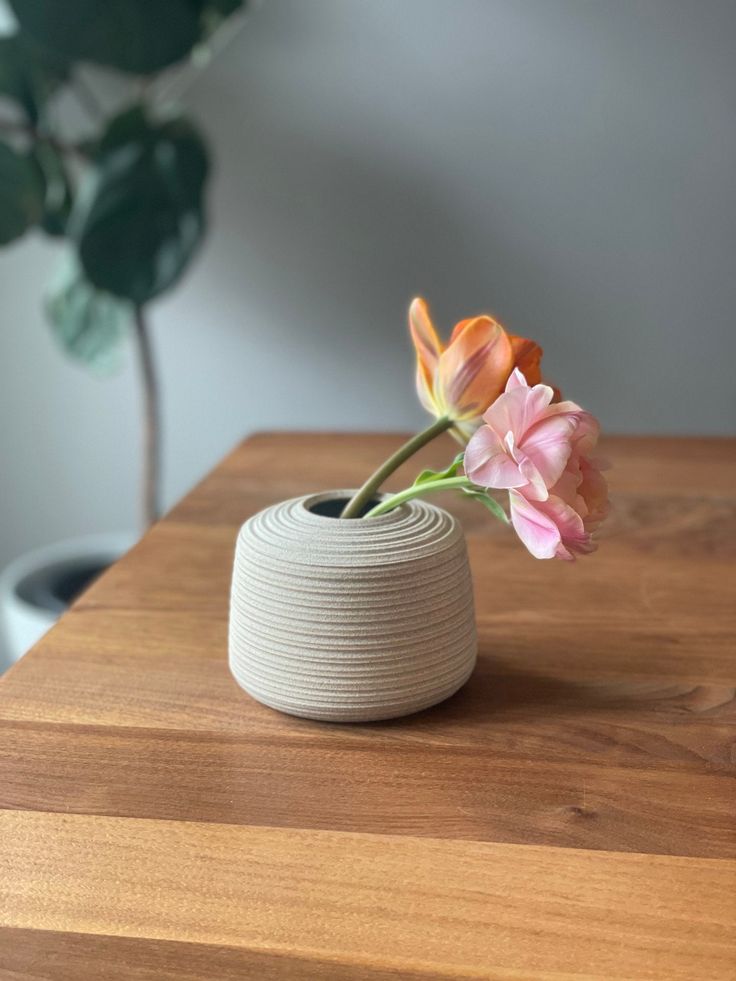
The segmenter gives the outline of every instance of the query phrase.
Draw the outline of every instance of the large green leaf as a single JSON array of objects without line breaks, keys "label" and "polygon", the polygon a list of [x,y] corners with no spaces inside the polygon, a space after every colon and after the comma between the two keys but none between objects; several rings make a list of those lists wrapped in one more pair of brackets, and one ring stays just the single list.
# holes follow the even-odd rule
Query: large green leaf
[{"label": "large green leaf", "polygon": [[182,119],[156,123],[148,121],[141,107],[135,107],[113,120],[98,145],[93,175],[78,197],[69,227],[78,244],[81,263],[89,280],[99,288],[140,305],[157,296],[176,282],[196,250],[204,234],[203,192],[208,168],[206,149],[203,141],[191,124]]},{"label": "large green leaf", "polygon": [[9,0],[21,28],[43,45],[73,60],[83,60],[137,74],[149,74],[179,61],[187,56],[200,37],[202,0],[62,0]]},{"label": "large green leaf", "polygon": [[46,299],[45,309],[56,339],[67,354],[83,363],[97,374],[108,374],[119,366],[122,342],[128,333],[133,317],[132,305],[95,288],[86,280],[75,257],[70,254],[65,257]]},{"label": "large green leaf", "polygon": [[44,204],[44,183],[42,174],[32,156],[18,152],[6,144],[0,142],[0,245],[4,245],[24,234],[27,229],[38,222],[43,214]]},{"label": "large green leaf", "polygon": [[68,69],[65,63],[40,49],[31,39],[20,33],[0,38],[0,94],[9,97],[20,106],[31,123],[37,124],[42,114],[45,103],[57,87],[65,81],[68,76]]}]

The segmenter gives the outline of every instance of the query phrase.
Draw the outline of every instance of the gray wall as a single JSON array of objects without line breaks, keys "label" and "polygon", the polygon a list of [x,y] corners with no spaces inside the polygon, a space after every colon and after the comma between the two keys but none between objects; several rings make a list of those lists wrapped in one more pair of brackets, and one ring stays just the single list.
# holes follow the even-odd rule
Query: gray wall
[{"label": "gray wall", "polygon": [[[268,0],[252,12],[242,33],[185,98],[210,135],[219,159],[212,197],[212,237],[184,286],[154,308],[155,342],[164,377],[167,502],[176,499],[240,437],[259,427],[409,429],[422,421],[412,388],[413,365],[405,330],[405,306],[414,293],[427,295],[442,325],[484,309],[547,346],[547,374],[602,417],[606,430],[628,432],[726,433],[734,426],[736,162],[736,4],[729,0]],[[0,409],[0,564],[33,545],[88,531],[135,527],[139,446],[137,386],[130,364],[111,382],[89,378],[54,348],[39,312],[40,296],[58,255],[50,243],[31,237],[0,256]]]}]

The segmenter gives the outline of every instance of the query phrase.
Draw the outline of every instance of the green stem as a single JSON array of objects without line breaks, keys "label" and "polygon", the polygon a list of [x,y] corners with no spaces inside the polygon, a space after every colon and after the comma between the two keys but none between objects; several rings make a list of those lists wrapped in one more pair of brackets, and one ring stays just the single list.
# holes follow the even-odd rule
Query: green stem
[{"label": "green stem", "polygon": [[391,496],[377,505],[364,515],[364,519],[381,515],[414,498],[441,491],[468,488],[481,490],[465,476],[459,476],[412,486]]},{"label": "green stem", "polygon": [[371,475],[348,503],[341,514],[341,518],[356,518],[360,516],[363,509],[373,498],[385,480],[417,451],[443,432],[447,430],[453,425],[453,421],[447,417],[441,417],[425,430],[413,437],[402,446]]}]

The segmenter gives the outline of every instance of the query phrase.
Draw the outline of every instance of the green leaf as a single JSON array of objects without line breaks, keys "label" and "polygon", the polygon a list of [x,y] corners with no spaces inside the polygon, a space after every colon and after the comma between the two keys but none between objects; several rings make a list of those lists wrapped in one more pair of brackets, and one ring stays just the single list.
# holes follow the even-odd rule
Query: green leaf
[{"label": "green leaf", "polygon": [[0,94],[9,97],[22,108],[29,122],[36,125],[41,117],[47,100],[53,93],[68,77],[68,66],[62,61],[39,48],[31,39],[20,33],[0,38]]},{"label": "green leaf", "polygon": [[151,129],[145,107],[142,103],[135,103],[111,119],[108,123],[104,132],[92,150],[93,156],[100,158],[108,155],[131,144],[149,140],[151,135]]},{"label": "green leaf", "polygon": [[463,488],[463,493],[478,501],[486,507],[493,515],[504,523],[509,524],[509,519],[501,505],[485,490],[481,488],[476,489],[470,488]]},{"label": "green leaf", "polygon": [[44,208],[40,223],[44,231],[52,237],[64,237],[72,205],[72,194],[71,185],[61,155],[47,143],[38,142],[34,150],[34,157],[43,175],[45,185]]},{"label": "green leaf", "polygon": [[43,212],[44,202],[44,184],[43,177],[33,157],[27,154],[18,152],[4,143],[0,143],[0,245],[6,244],[23,235],[27,229],[39,221]]},{"label": "green leaf", "polygon": [[136,74],[150,74],[185,58],[200,38],[202,5],[200,0],[81,0],[9,0],[20,26],[41,45],[70,59],[86,61]]},{"label": "green leaf", "polygon": [[108,375],[119,366],[122,342],[127,335],[133,318],[133,308],[131,304],[98,290],[87,281],[74,255],[66,255],[45,302],[45,309],[54,334],[64,351],[73,358],[82,362],[96,374]]},{"label": "green leaf", "polygon": [[455,458],[448,468],[443,471],[438,471],[427,469],[421,472],[415,480],[413,486],[417,486],[453,477],[457,475],[463,464],[464,456],[464,452],[460,452]]},{"label": "green leaf", "polygon": [[142,108],[137,106],[113,119],[98,146],[92,177],[78,196],[70,223],[70,233],[78,243],[81,262],[88,279],[99,288],[139,304],[149,301],[173,285],[182,274],[203,238],[205,227],[203,194],[208,168],[205,144],[193,126],[183,118],[157,123],[148,120]]}]

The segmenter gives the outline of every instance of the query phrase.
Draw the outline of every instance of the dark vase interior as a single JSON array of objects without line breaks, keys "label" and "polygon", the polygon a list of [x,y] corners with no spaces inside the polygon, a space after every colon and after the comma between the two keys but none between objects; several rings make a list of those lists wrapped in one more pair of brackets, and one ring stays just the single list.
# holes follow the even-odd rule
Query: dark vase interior
[{"label": "dark vase interior", "polygon": [[[320,501],[309,507],[309,511],[320,516],[332,518],[339,518],[349,499],[346,497],[340,497]],[[362,517],[380,502],[378,498],[374,498],[365,505],[357,517]]]}]

